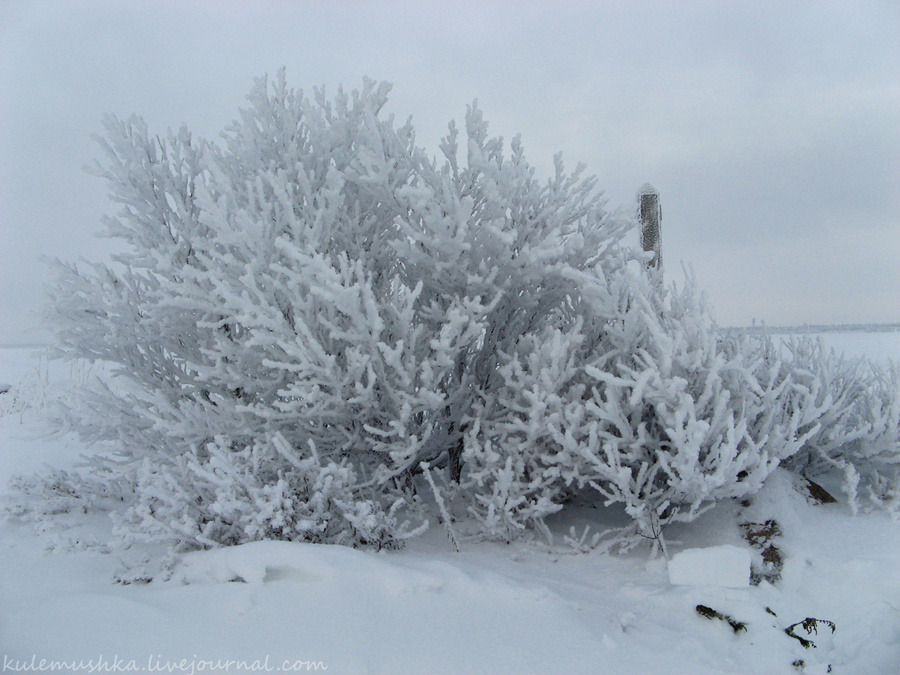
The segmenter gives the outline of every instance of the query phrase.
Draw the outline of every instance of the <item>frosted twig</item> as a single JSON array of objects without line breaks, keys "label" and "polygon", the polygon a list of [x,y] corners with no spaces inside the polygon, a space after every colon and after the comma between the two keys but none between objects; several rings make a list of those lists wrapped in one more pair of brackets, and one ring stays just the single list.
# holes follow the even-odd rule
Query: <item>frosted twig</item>
[{"label": "frosted twig", "polygon": [[435,497],[441,518],[447,532],[448,536],[452,543],[456,552],[460,552],[460,548],[452,523],[450,516],[442,496],[430,473],[430,468],[427,462],[421,462],[420,467]]}]

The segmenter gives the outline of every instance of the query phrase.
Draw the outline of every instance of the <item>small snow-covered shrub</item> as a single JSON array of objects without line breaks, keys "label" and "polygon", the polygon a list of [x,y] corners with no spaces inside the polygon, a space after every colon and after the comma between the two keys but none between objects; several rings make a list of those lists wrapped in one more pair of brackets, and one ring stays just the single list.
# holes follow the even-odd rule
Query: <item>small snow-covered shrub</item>
[{"label": "small snow-covered shrub", "polygon": [[680,290],[663,290],[653,274],[639,274],[618,285],[622,316],[591,324],[580,319],[564,330],[554,329],[521,342],[499,370],[505,385],[480,415],[476,433],[470,434],[466,457],[476,501],[472,508],[490,532],[503,536],[541,522],[570,496],[592,490],[601,504],[621,504],[634,522],[634,533],[656,540],[666,522],[694,520],[704,507],[722,499],[754,494],[780,461],[796,453],[807,439],[787,405],[792,392],[791,373],[769,341],[741,342],[720,337],[706,303],[691,280]]},{"label": "small snow-covered shrub", "polygon": [[895,513],[900,506],[900,363],[880,363],[861,358],[848,358],[824,347],[820,341],[805,338],[792,340],[789,345],[791,367],[795,382],[794,405],[810,418],[804,423],[809,430],[809,437],[800,451],[787,460],[786,467],[811,478],[837,469],[844,474],[843,488],[853,508],[859,508],[859,497],[866,498],[871,505],[884,506]]},{"label": "small snow-covered shrub", "polygon": [[641,286],[636,280],[632,287],[643,291],[635,296],[625,322],[609,335],[615,347],[606,355],[598,355],[585,367],[592,384],[587,416],[581,426],[585,441],[578,450],[591,486],[609,502],[621,502],[643,536],[656,538],[666,522],[693,520],[705,506],[726,498],[755,494],[780,460],[796,452],[803,442],[792,420],[783,413],[780,403],[790,382],[770,349],[731,349],[721,339],[703,298],[689,282],[683,290],[666,295]]},{"label": "small snow-covered shrub", "polygon": [[619,282],[621,316],[592,322],[589,307],[565,328],[552,327],[519,341],[498,370],[504,384],[478,405],[466,448],[468,484],[475,498],[469,508],[487,533],[507,540],[528,527],[544,528],[544,520],[572,498],[622,506],[634,522],[622,542],[632,544],[644,537],[662,544],[661,529],[672,521],[692,521],[707,507],[724,499],[750,496],[759,490],[770,473],[781,464],[810,476],[836,467],[844,471],[852,504],[860,481],[873,502],[896,508],[900,485],[900,370],[896,365],[880,366],[861,360],[848,362],[809,339],[794,341],[787,352],[767,334],[720,333],[691,276],[681,289],[664,289],[653,273],[643,273]]},{"label": "small snow-covered shrub", "polygon": [[321,90],[311,99],[287,87],[282,73],[273,84],[260,79],[239,119],[225,131],[223,146],[195,138],[185,128],[164,138],[151,136],[142,119],[106,120],[106,166],[96,166],[122,211],[106,221],[108,233],[126,246],[110,263],[61,264],[49,307],[60,356],[99,363],[98,376],[56,409],[58,423],[95,446],[84,471],[48,493],[98,504],[67,490],[108,496],[120,539],[163,541],[178,547],[210,547],[270,538],[379,547],[396,547],[424,521],[425,505],[416,493],[423,471],[443,470],[449,507],[427,474],[449,532],[451,513],[468,512],[484,535],[509,540],[529,528],[545,529],[545,519],[576,497],[598,504],[620,504],[634,521],[631,534],[656,539],[667,522],[690,520],[718,500],[752,494],[779,463],[792,461],[798,471],[838,465],[883,501],[896,493],[898,403],[896,371],[882,373],[868,389],[819,354],[784,356],[768,337],[720,336],[704,298],[690,279],[681,289],[664,287],[659,271],[646,270],[647,256],[623,244],[633,223],[606,215],[593,178],[566,172],[558,157],[552,178],[539,182],[519,142],[490,137],[478,107],[469,108],[462,133],[451,123],[438,162],[416,146],[412,128],[380,115],[390,87],[367,81],[361,90],[328,99]]}]

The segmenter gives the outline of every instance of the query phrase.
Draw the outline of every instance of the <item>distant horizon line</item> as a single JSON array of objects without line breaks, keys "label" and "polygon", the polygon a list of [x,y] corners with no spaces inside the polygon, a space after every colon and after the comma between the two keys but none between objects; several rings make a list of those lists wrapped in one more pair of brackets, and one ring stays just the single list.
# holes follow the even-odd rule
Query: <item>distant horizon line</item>
[{"label": "distant horizon line", "polygon": [[807,323],[796,325],[786,325],[776,326],[755,322],[749,326],[725,326],[718,328],[725,332],[757,332],[780,333],[800,333],[851,332],[900,332],[900,323],[851,323],[829,324],[811,324]]}]

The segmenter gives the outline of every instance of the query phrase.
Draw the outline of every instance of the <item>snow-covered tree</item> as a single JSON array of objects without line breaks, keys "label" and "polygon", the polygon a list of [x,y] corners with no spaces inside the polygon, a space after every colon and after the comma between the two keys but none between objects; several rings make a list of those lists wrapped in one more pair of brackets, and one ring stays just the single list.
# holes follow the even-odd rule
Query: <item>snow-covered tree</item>
[{"label": "snow-covered tree", "polygon": [[[648,256],[624,244],[632,223],[606,214],[595,179],[566,171],[557,157],[553,177],[539,181],[519,142],[492,138],[478,106],[470,106],[462,133],[452,122],[437,161],[416,145],[413,129],[381,114],[390,87],[369,81],[358,91],[308,97],[287,87],[283,73],[273,83],[260,79],[220,145],[194,137],[185,129],[157,138],[139,118],[106,120],[105,163],[96,167],[122,210],[106,221],[107,233],[125,245],[111,263],[61,264],[49,307],[61,356],[103,363],[106,376],[59,409],[62,425],[96,445],[86,472],[61,492],[93,490],[115,506],[119,534],[202,548],[268,538],[389,547],[399,545],[424,516],[415,488],[424,466],[443,470],[455,507],[464,506],[487,535],[509,538],[563,507],[574,496],[624,505],[639,535],[655,537],[668,521],[693,519],[707,504],[756,491],[777,463],[804,453],[839,464],[845,460],[832,446],[855,420],[826,405],[845,402],[833,378],[810,375],[768,342],[722,338],[693,282],[676,291],[643,265]],[[897,398],[885,385],[878,414],[879,445],[860,450],[889,461],[896,456]]]}]

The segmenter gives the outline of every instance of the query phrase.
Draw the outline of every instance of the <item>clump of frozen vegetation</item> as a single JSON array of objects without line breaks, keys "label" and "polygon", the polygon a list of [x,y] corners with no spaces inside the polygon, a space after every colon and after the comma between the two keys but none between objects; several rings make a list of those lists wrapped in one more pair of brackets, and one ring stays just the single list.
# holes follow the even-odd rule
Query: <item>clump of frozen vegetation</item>
[{"label": "clump of frozen vegetation", "polygon": [[811,478],[836,470],[843,475],[843,489],[854,512],[865,503],[886,508],[894,514],[900,513],[900,362],[874,362],[860,358],[848,359],[824,348],[820,341],[792,340],[789,345],[791,356],[790,361],[796,392],[804,417],[803,426],[809,435],[802,449],[786,460],[785,467]]},{"label": "clump of frozen vegetation", "polygon": [[466,516],[482,535],[509,540],[526,531],[546,531],[545,518],[571,502],[622,505],[633,521],[624,541],[656,540],[667,523],[690,520],[720,500],[754,494],[779,464],[799,472],[844,471],[850,493],[892,504],[898,495],[898,372],[845,362],[801,341],[787,354],[766,336],[720,335],[706,302],[690,279],[680,290],[669,286],[625,240],[633,224],[605,213],[594,178],[567,172],[558,158],[554,177],[538,181],[517,137],[506,150],[501,139],[490,137],[478,106],[469,107],[463,131],[451,123],[437,160],[416,146],[412,127],[381,115],[390,87],[367,81],[360,91],[308,97],[287,87],[282,73],[274,83],[258,80],[239,119],[226,130],[220,145],[193,137],[186,129],[155,138],[140,118],[106,120],[106,165],[96,167],[122,209],[105,223],[109,234],[128,246],[111,264],[61,265],[50,308],[62,356],[104,363],[107,378],[79,391],[58,411],[61,424],[96,445],[83,476],[54,475],[57,493],[94,491],[112,505],[121,539],[151,539],[187,549],[278,539],[383,547],[397,547],[426,521],[431,490],[421,481],[425,469],[446,518]]}]

